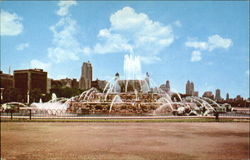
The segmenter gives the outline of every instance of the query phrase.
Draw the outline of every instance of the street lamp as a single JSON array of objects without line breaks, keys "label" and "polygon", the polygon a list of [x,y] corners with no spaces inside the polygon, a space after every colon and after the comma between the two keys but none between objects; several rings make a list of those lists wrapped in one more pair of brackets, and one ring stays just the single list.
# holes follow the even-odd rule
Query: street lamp
[{"label": "street lamp", "polygon": [[1,99],[0,97],[1,100],[1,104],[3,101],[3,94],[4,88],[0,88],[1,95]]},{"label": "street lamp", "polygon": [[30,99],[30,95],[28,90],[27,92],[27,104],[29,104]]}]

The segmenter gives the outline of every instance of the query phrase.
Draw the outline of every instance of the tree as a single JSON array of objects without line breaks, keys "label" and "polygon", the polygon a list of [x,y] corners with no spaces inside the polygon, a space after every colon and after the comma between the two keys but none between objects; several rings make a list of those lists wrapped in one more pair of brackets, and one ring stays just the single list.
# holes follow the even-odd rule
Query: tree
[{"label": "tree", "polygon": [[30,93],[30,103],[35,102],[39,102],[40,98],[42,98],[42,93],[41,89],[37,88],[35,88],[31,90]]},{"label": "tree", "polygon": [[4,103],[9,102],[22,102],[25,97],[24,95],[23,97],[23,95],[19,89],[15,88],[6,88],[5,90],[4,88],[3,95],[3,101]]}]

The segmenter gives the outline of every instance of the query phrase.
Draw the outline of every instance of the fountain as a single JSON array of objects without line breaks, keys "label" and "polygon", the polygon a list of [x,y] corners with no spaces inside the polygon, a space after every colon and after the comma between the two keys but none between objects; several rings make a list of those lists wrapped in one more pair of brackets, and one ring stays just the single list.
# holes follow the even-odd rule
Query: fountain
[{"label": "fountain", "polygon": [[81,110],[88,114],[122,114],[127,113],[125,114],[166,115],[191,115],[204,116],[211,115],[215,112],[219,110],[223,110],[222,106],[209,98],[189,96],[184,97],[177,93],[171,91],[167,92],[155,87],[148,73],[146,75],[144,79],[132,80],[121,80],[118,73],[116,73],[114,78],[108,83],[102,93],[93,88],[89,89],[90,90],[84,92],[79,96],[74,97],[74,100],[69,102],[69,106],[68,111],[74,113],[81,111]]},{"label": "fountain", "polygon": [[31,105],[39,110],[46,111],[50,114],[62,114],[68,112],[68,113],[87,114],[124,114],[167,115],[189,115],[206,116],[218,111],[224,111],[224,107],[223,107],[211,99],[191,96],[182,96],[177,92],[170,91],[166,92],[155,85],[148,72],[143,76],[141,69],[140,57],[133,54],[125,55],[124,60],[124,68],[125,80],[121,79],[119,73],[116,73],[114,77],[106,85],[102,93],[95,88],[91,88],[88,90],[83,92],[79,95],[69,99],[59,98],[52,92],[52,98],[49,102],[43,103],[32,103]]},{"label": "fountain", "polygon": [[38,103],[33,103],[29,106],[33,108],[34,108],[33,111],[35,113],[40,113],[52,115],[61,115],[65,113],[68,107],[68,103],[66,98],[57,98],[57,97],[55,93],[52,93],[52,99],[50,101],[43,103],[41,101]]}]

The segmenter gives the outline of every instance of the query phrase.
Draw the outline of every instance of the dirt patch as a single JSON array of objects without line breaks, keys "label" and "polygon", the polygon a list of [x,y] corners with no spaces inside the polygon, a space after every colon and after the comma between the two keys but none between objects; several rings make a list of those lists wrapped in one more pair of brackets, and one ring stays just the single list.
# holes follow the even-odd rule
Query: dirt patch
[{"label": "dirt patch", "polygon": [[12,123],[6,122],[1,124],[1,157],[7,160],[51,159],[55,160],[96,159],[110,160],[114,159],[159,160],[179,160],[216,159],[220,160],[232,159],[236,160],[244,159],[248,159],[249,151],[249,128],[248,123],[157,123],[40,123]]}]

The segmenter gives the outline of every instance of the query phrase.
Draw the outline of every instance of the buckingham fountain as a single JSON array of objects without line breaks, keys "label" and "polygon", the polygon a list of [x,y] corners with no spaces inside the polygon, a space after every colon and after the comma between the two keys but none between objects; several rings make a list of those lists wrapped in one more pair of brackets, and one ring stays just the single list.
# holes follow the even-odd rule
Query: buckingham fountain
[{"label": "buckingham fountain", "polygon": [[58,98],[54,95],[51,101],[44,103],[34,103],[30,105],[34,107],[49,114],[61,114],[65,113],[82,114],[113,115],[115,114],[124,115],[188,115],[205,116],[213,114],[218,111],[223,112],[231,108],[225,104],[219,104],[213,100],[205,97],[187,96],[182,96],[177,92],[168,91],[167,92],[156,86],[147,72],[144,76],[141,73],[140,57],[131,54],[129,55],[125,55],[124,60],[124,67],[125,79],[120,79],[119,73],[115,74],[114,78],[109,81],[102,92],[101,92],[95,88],[90,88],[79,95],[71,98],[70,99]]}]

